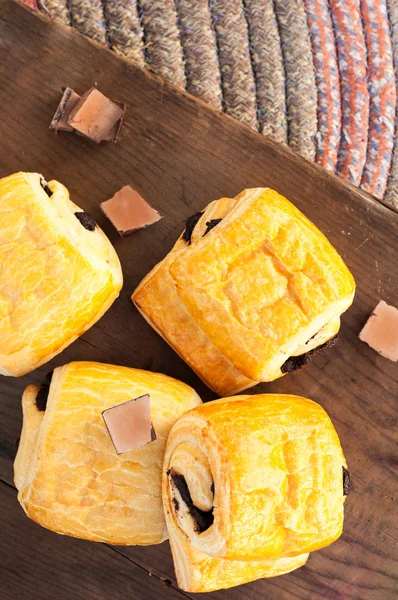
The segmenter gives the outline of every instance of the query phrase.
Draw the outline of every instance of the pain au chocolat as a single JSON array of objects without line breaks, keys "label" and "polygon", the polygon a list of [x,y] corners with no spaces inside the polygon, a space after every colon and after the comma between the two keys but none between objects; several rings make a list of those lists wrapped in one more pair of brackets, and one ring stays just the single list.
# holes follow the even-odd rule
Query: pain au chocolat
[{"label": "pain au chocolat", "polygon": [[[124,367],[91,362],[75,362],[55,369],[51,377],[42,387],[35,385],[28,386],[23,395],[23,425],[19,447],[14,466],[14,475],[19,501],[29,517],[46,528],[65,535],[119,545],[141,545],[158,544],[167,538],[161,495],[161,476],[164,451],[168,434],[175,421],[186,411],[200,404],[201,400],[192,388],[168,376]],[[103,416],[105,411],[146,394],[150,395],[150,416],[156,435],[150,442],[118,455]]]},{"label": "pain au chocolat", "polygon": [[107,310],[118,296],[122,285],[122,273],[118,257],[109,240],[91,217],[70,200],[68,190],[58,181],[45,182],[39,174],[20,172],[0,180],[0,374],[18,376],[33,370],[60,352],[96,322]]},{"label": "pain au chocolat", "polygon": [[289,572],[305,564],[309,553],[326,546],[338,538],[342,532],[344,499],[347,492],[348,472],[338,436],[326,412],[315,402],[302,397],[273,394],[260,394],[253,396],[236,396],[201,405],[180,417],[173,427],[168,438],[164,460],[162,492],[171,547],[179,587],[188,592],[208,592],[238,585],[260,578],[271,577]]},{"label": "pain au chocolat", "polygon": [[209,204],[204,210],[188,219],[186,228],[169,254],[144,279],[133,293],[132,300],[148,322],[196,372],[204,382],[221,396],[231,395],[264,381],[271,381],[306,364],[316,350],[332,344],[340,328],[340,316],[351,304],[354,296],[355,282],[345,263],[323,234],[294,205],[275,191],[267,188],[247,189],[234,198],[222,198]]}]

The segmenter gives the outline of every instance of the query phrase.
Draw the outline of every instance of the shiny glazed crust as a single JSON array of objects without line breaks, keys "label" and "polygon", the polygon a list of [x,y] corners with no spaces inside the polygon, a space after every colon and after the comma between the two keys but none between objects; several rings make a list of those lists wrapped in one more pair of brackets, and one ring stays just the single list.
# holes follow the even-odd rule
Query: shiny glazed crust
[{"label": "shiny glazed crust", "polygon": [[[209,205],[194,229],[190,245],[180,237],[170,254],[147,275],[132,295],[132,299],[145,318],[212,389],[221,395],[233,394],[263,381],[270,381],[281,376],[281,365],[318,332],[330,323],[335,334],[339,327],[338,317],[352,304],[355,288],[353,277],[341,258],[322,233],[290,202],[273,190],[258,188],[244,191],[234,199],[223,198]],[[213,219],[223,219],[205,235],[206,223]]]},{"label": "shiny glazed crust", "polygon": [[[90,362],[75,362],[54,370],[45,412],[38,412],[35,401],[39,386],[28,386],[23,396],[23,426],[19,449],[15,462],[15,483],[19,491],[18,498],[27,515],[42,526],[59,533],[95,541],[121,545],[144,545],[161,543],[167,537],[161,497],[161,472],[164,450],[168,433],[176,419],[186,411],[200,404],[200,398],[189,386],[164,375],[122,367]],[[102,412],[106,409],[147,393],[151,396],[151,419],[157,435],[157,440],[134,451],[117,456],[102,417]]]},{"label": "shiny glazed crust", "polygon": [[116,253],[108,239],[97,225],[93,232],[86,230],[75,216],[81,209],[70,201],[68,190],[56,180],[47,184],[53,195],[49,197],[40,184],[40,175],[36,173],[24,173],[20,172],[0,180],[0,374],[16,376],[22,375],[45,363],[80,336],[104,314],[118,296],[123,282],[120,264]]},{"label": "shiny glazed crust", "polygon": [[[164,459],[162,492],[168,530],[179,586],[189,592],[204,592],[241,584],[262,577],[270,577],[288,572],[304,564],[310,552],[328,545],[341,535],[343,523],[343,468],[346,464],[337,434],[327,414],[318,404],[302,397],[272,394],[226,398],[205,404],[183,415],[174,425],[169,436]],[[205,530],[200,532],[179,491],[174,485],[170,475],[175,472],[185,477],[194,505],[204,511],[213,510],[214,522]]]}]

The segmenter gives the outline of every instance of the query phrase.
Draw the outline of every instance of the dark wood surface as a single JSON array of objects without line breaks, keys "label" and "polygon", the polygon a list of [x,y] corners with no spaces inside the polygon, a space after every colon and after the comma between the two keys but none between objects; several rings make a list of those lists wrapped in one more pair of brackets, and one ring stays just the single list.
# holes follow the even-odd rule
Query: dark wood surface
[{"label": "dark wood surface", "polygon": [[[397,440],[397,365],[385,360],[357,339],[358,332],[380,298],[398,306],[397,273],[397,242],[398,216],[357,190],[253,132],[97,46],[75,32],[50,23],[9,0],[0,0],[0,177],[19,170],[39,171],[48,179],[57,178],[69,188],[73,200],[95,217],[114,243],[121,259],[125,281],[122,295],[98,324],[50,363],[23,378],[0,378],[0,597],[4,600],[126,600],[176,599],[187,595],[177,589],[168,544],[147,548],[115,548],[58,536],[28,521],[18,503],[13,485],[12,464],[21,427],[20,394],[29,382],[41,382],[49,369],[72,360],[91,359],[152,369],[175,376],[194,386],[206,401],[214,397],[178,357],[141,318],[130,301],[130,294],[146,272],[167,253],[182,229],[186,218],[219,196],[234,195],[248,186],[271,186],[287,196],[315,222],[339,250],[356,277],[358,288],[353,307],[344,315],[340,342],[335,348],[315,358],[306,369],[252,390],[289,392],[308,396],[326,407],[339,433],[353,479],[353,490],[346,503],[345,534],[332,546],[312,554],[307,565],[290,575],[251,583],[229,591],[203,595],[226,600],[324,600],[391,600],[398,597]],[[65,85],[81,93],[95,83],[108,96],[128,104],[127,114],[119,143],[97,146],[72,134],[55,135],[47,129]],[[97,206],[127,182],[135,186],[164,217],[159,223],[127,240],[119,238]]]}]

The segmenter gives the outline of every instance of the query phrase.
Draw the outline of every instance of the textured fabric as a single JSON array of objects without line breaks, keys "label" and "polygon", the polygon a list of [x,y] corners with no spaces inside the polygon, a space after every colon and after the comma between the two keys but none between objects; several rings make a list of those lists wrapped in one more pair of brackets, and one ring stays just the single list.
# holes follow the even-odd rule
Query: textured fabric
[{"label": "textured fabric", "polygon": [[382,198],[386,188],[394,139],[394,126],[396,102],[396,95],[392,54],[392,48],[385,0],[361,0],[361,6],[366,40],[368,64],[368,84],[370,96],[370,114],[367,155],[364,171],[362,177],[361,187],[378,198]]},{"label": "textured fabric", "polygon": [[398,211],[398,135],[396,98],[398,87],[398,0],[21,0],[31,6],[37,5],[51,17],[72,26],[130,59],[157,72],[165,81],[187,90],[202,100],[279,142],[288,143],[293,150],[369,192],[386,204]]},{"label": "textured fabric", "polygon": [[251,63],[248,36],[248,29],[244,14],[241,0],[210,0],[209,4],[213,17],[214,27],[216,32],[218,48],[224,99],[226,112],[252,128],[257,130],[257,116],[256,93],[253,69]]},{"label": "textured fabric", "polygon": [[268,135],[278,142],[287,143],[287,127],[285,89],[285,76],[278,28],[273,7],[273,0],[244,0],[245,11],[249,29],[249,34],[251,43],[253,64],[256,82],[259,128],[264,135]]},{"label": "textured fabric", "polygon": [[141,16],[145,37],[148,61],[151,67],[166,81],[180,87],[185,88],[186,82],[184,67],[183,53],[177,23],[177,14],[174,0],[140,0]]},{"label": "textured fabric", "polygon": [[145,61],[143,32],[138,13],[137,0],[106,0],[105,7],[105,13],[109,31],[109,41],[113,49],[127,58],[134,61],[141,67],[145,66]]},{"label": "textured fabric", "polygon": [[338,61],[341,81],[342,107],[342,133],[337,166],[337,172],[351,183],[358,186],[360,183],[365,162],[368,136],[369,104],[369,95],[367,85],[367,62],[365,42],[361,19],[360,0],[330,0],[337,44]]},{"label": "textured fabric", "polygon": [[274,0],[275,7],[282,43],[282,50],[284,58],[286,77],[287,110],[288,120],[288,139],[290,147],[304,157],[314,161],[316,152],[317,118],[317,94],[311,44],[304,6],[302,0]]},{"label": "textured fabric", "polygon": [[[392,157],[392,162],[387,185],[386,193],[383,202],[398,211],[398,106],[397,111],[395,125],[395,138]],[[391,32],[393,47],[393,54],[395,69],[396,85],[397,95],[398,93],[398,0],[388,0],[388,10],[391,27]]]},{"label": "textured fabric", "polygon": [[176,0],[177,10],[181,35],[181,40],[185,59],[187,82],[187,90],[194,95],[218,109],[222,110],[222,92],[215,34],[212,25],[212,17],[210,12],[208,0]]},{"label": "textured fabric", "polygon": [[312,44],[318,95],[318,138],[316,162],[333,173],[336,167],[341,130],[341,106],[340,85],[335,42],[333,28],[327,0],[305,0],[306,9]]}]

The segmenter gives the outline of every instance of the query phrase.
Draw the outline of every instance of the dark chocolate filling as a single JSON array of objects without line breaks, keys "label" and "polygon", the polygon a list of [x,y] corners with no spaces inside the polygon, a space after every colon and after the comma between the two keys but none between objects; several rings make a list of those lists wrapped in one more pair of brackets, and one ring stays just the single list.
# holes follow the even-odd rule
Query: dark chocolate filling
[{"label": "dark chocolate filling", "polygon": [[222,220],[223,219],[219,218],[217,219],[213,219],[209,221],[206,222],[206,229],[204,233],[203,232],[203,237],[212,230],[215,226],[219,224]]},{"label": "dark chocolate filling", "polygon": [[[168,470],[168,475],[179,492],[182,500],[186,505],[190,514],[196,523],[195,524],[195,531],[201,533],[207,530],[212,525],[214,520],[213,509],[210,511],[203,511],[194,505],[184,476],[179,474],[172,470]],[[177,510],[180,508],[175,504],[174,504]]]},{"label": "dark chocolate filling", "polygon": [[39,411],[45,411],[46,409],[49,391],[50,386],[53,374],[53,370],[46,375],[45,382],[41,385],[35,401],[37,407]]},{"label": "dark chocolate filling", "polygon": [[84,228],[90,231],[94,231],[96,226],[96,223],[92,216],[87,213],[83,212],[78,212],[74,213],[76,217],[80,222]]},{"label": "dark chocolate filling", "polygon": [[301,368],[308,364],[312,359],[314,355],[323,350],[333,347],[337,343],[338,337],[338,333],[336,336],[329,340],[325,343],[299,356],[293,356],[287,359],[281,368],[282,373],[287,373],[292,372]]},{"label": "dark chocolate filling", "polygon": [[151,441],[155,441],[157,438],[157,436],[154,428],[152,422],[151,425]]},{"label": "dark chocolate filling", "polygon": [[188,218],[186,222],[186,227],[184,232],[181,238],[189,244],[191,243],[191,237],[194,229],[203,214],[203,212],[198,212]]},{"label": "dark chocolate filling", "polygon": [[343,473],[343,495],[346,496],[349,494],[350,490],[351,479],[349,471],[344,466],[342,467]]},{"label": "dark chocolate filling", "polygon": [[53,193],[48,186],[47,182],[46,181],[43,177],[41,177],[40,182],[40,184],[42,188],[46,193],[49,197],[51,197]]}]

